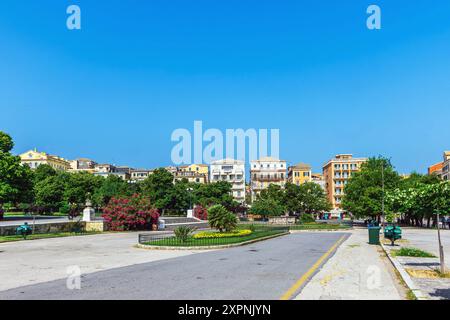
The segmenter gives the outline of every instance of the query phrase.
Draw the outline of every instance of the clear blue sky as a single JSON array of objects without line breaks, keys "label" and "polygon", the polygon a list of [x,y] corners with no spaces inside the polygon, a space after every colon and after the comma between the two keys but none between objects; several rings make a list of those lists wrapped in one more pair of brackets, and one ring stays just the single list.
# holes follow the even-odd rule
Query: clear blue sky
[{"label": "clear blue sky", "polygon": [[[107,0],[1,0],[0,5],[0,129],[12,135],[16,143],[15,152],[20,153],[33,147],[68,158],[89,157],[98,161],[141,167],[153,167],[171,164],[171,132],[177,128],[192,128],[194,120],[202,120],[206,128],[279,128],[281,137],[280,156],[291,163],[310,162],[317,172],[330,157],[338,153],[352,153],[356,156],[384,155],[390,157],[400,172],[425,171],[428,165],[440,161],[444,150],[450,150],[450,2],[446,0],[370,0],[285,1],[265,0]],[[366,7],[373,2],[382,8],[382,31],[371,31],[366,28]],[[80,5],[82,12],[82,31],[69,31],[66,27],[66,7],[71,4]]]}]

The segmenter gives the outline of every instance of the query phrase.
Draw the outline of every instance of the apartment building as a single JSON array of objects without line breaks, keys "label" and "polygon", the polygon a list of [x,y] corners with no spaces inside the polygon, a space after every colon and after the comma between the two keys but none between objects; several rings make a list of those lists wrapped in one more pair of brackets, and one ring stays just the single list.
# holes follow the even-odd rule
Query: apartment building
[{"label": "apartment building", "polygon": [[323,167],[323,175],[325,182],[325,189],[329,200],[335,209],[340,209],[341,207],[342,198],[344,195],[344,188],[350,178],[354,172],[360,171],[362,164],[369,160],[366,158],[353,158],[353,154],[339,154],[327,162]]},{"label": "apartment building", "polygon": [[46,164],[52,167],[53,169],[61,171],[69,171],[71,168],[70,162],[63,158],[55,155],[51,155],[44,152],[40,152],[35,149],[34,150],[30,150],[26,152],[19,155],[22,164],[28,166],[32,169],[35,169],[41,165]]},{"label": "apartment building", "polygon": [[179,170],[174,173],[174,181],[180,181],[184,179],[185,179],[189,182],[194,183],[207,184],[209,179],[207,174],[193,171],[187,171]]},{"label": "apartment building", "polygon": [[312,180],[312,175],[311,166],[308,164],[303,163],[299,163],[297,164],[289,167],[288,170],[288,177],[287,179],[290,183],[298,185],[304,184],[304,183],[313,181]]},{"label": "apartment building", "polygon": [[435,175],[440,178],[442,178],[442,172],[444,165],[444,161],[437,163],[428,167],[428,175]]},{"label": "apartment building", "polygon": [[95,171],[95,167],[97,164],[96,162],[90,159],[86,158],[78,158],[80,159],[71,160],[70,163],[71,168],[70,169],[71,172],[85,172],[94,173]]},{"label": "apartment building", "polygon": [[311,182],[318,184],[325,192],[326,190],[326,183],[323,174],[319,173],[312,173],[312,177]]},{"label": "apartment building", "polygon": [[148,178],[148,176],[152,174],[153,172],[153,170],[143,169],[132,169],[130,173],[131,178],[130,176],[131,181],[135,182],[139,182],[143,181]]},{"label": "apartment building", "polygon": [[444,158],[442,170],[441,178],[446,181],[450,181],[450,151],[445,151],[444,154]]},{"label": "apartment building", "polygon": [[220,181],[226,181],[232,184],[232,193],[235,200],[241,203],[245,202],[246,187],[245,184],[245,165],[244,161],[237,160],[231,159],[225,159],[221,160],[213,161],[210,166],[210,180],[212,183]]},{"label": "apartment building", "polygon": [[286,171],[287,169],[285,160],[281,160],[271,157],[265,157],[258,160],[252,161],[250,163],[251,167],[250,170],[250,174],[252,193],[252,200],[255,200],[257,195],[263,190],[267,188],[271,184],[280,185],[278,186],[284,187],[286,183]]},{"label": "apartment building", "polygon": [[189,180],[190,182],[201,183],[208,183],[209,181],[209,166],[204,164],[193,164],[189,165],[183,166],[178,167],[177,172],[176,170],[175,175],[176,179],[180,179],[185,178]]}]

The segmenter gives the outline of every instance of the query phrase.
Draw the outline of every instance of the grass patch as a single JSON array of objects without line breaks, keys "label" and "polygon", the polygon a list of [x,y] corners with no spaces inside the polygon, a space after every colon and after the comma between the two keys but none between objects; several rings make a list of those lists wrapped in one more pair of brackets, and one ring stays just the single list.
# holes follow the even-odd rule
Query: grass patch
[{"label": "grass patch", "polygon": [[391,254],[395,257],[397,256],[414,257],[432,258],[436,258],[436,256],[428,252],[415,248],[411,248],[403,247],[405,248],[391,250]]},{"label": "grass patch", "polygon": [[409,300],[417,300],[417,298],[413,291],[410,289],[409,288],[406,294],[406,299]]},{"label": "grass patch", "polygon": [[[57,238],[64,237],[77,236],[90,235],[99,234],[102,232],[94,232],[76,233],[64,232],[62,233],[38,234],[34,234],[27,236],[27,240],[36,240],[40,239]],[[19,241],[24,241],[23,237],[19,235],[13,235],[9,236],[0,236],[0,243],[12,242]]]},{"label": "grass patch", "polygon": [[280,230],[265,230],[263,231],[255,231],[248,235],[244,236],[240,236],[219,238],[198,238],[190,237],[185,241],[181,241],[174,237],[167,237],[150,241],[142,244],[146,245],[153,246],[185,247],[208,246],[235,244],[257,239],[266,237],[274,235],[283,234],[287,232],[287,230],[282,231]]}]

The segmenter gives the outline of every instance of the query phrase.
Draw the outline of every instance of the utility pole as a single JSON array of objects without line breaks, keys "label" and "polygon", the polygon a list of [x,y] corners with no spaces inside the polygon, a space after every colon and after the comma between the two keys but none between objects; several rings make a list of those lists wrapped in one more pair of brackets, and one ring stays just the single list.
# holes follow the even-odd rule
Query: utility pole
[{"label": "utility pole", "polygon": [[440,231],[440,225],[439,227],[440,221],[440,217],[439,210],[436,211],[437,215],[437,222],[438,240],[439,247],[440,265],[440,271],[442,275],[445,275],[445,269],[444,254],[443,247],[441,242]]},{"label": "utility pole", "polygon": [[383,159],[381,171],[382,177],[382,223],[383,233],[385,230],[385,191],[384,174],[384,161]]}]

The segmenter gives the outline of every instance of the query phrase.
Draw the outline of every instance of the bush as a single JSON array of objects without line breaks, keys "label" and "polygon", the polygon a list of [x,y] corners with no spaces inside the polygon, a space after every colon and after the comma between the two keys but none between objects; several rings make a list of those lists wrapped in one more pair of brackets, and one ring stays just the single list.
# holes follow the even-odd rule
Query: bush
[{"label": "bush", "polygon": [[150,229],[152,224],[158,224],[159,215],[158,211],[152,206],[148,197],[144,197],[140,195],[134,195],[130,197],[112,198],[108,204],[103,210],[102,216],[105,220],[111,230],[116,231],[135,230]]},{"label": "bush", "polygon": [[200,205],[197,205],[194,210],[194,217],[195,217],[201,220],[208,220],[208,214],[207,209]]},{"label": "bush", "polygon": [[237,225],[237,217],[226,209],[223,205],[215,205],[210,207],[208,211],[209,219],[209,225],[213,228],[217,229],[220,232],[227,231],[231,231],[235,229]]},{"label": "bush", "polygon": [[300,217],[300,223],[308,223],[315,222],[315,219],[313,215],[311,214],[301,214]]},{"label": "bush", "polygon": [[210,232],[200,232],[194,235],[193,238],[197,239],[214,238],[219,238],[238,237],[247,236],[253,233],[251,232],[253,231],[246,229],[242,229],[244,230],[240,230],[229,232],[224,233]]},{"label": "bush", "polygon": [[64,202],[59,209],[59,213],[60,212],[64,214],[68,214],[69,213],[71,208],[69,204],[66,202]]},{"label": "bush", "polygon": [[182,226],[175,228],[174,231],[175,237],[182,242],[186,242],[191,236],[193,232],[195,229],[194,227]]}]

